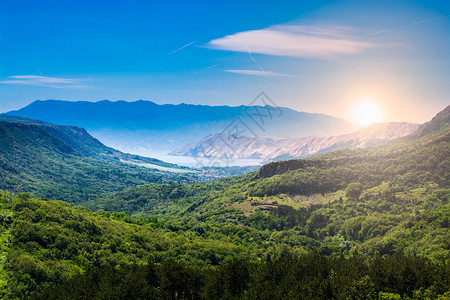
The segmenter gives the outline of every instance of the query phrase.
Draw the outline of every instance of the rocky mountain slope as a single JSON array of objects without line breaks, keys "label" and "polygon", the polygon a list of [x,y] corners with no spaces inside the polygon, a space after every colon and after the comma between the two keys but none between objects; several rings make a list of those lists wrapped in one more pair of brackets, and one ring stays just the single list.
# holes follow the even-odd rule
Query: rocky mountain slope
[{"label": "rocky mountain slope", "polygon": [[175,155],[199,157],[253,158],[265,159],[267,161],[272,161],[295,158],[303,158],[337,149],[346,148],[365,148],[380,145],[407,135],[415,131],[419,126],[418,124],[390,122],[392,123],[381,123],[371,125],[354,133],[342,135],[326,137],[310,137],[293,139],[289,138],[265,137],[252,137],[234,134],[232,135],[222,134],[210,135],[197,142],[171,152],[170,155]]}]

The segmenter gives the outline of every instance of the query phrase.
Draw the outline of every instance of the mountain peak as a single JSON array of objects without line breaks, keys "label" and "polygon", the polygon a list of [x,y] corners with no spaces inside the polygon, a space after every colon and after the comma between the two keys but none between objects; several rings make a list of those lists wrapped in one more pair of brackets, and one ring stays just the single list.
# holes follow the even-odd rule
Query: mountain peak
[{"label": "mountain peak", "polygon": [[435,118],[444,118],[449,116],[450,114],[450,105],[447,106],[447,107],[436,115]]},{"label": "mountain peak", "polygon": [[446,129],[450,128],[450,105],[440,112],[428,122],[427,122],[422,125],[412,134],[408,137],[415,139],[413,138],[419,138],[427,135],[436,133]]}]

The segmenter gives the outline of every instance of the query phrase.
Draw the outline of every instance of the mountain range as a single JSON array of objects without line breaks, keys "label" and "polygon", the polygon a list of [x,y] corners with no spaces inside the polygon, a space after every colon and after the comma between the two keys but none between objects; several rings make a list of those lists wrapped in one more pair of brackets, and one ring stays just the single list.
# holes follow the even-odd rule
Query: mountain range
[{"label": "mountain range", "polygon": [[269,137],[253,137],[235,134],[221,134],[209,135],[197,142],[185,146],[179,149],[172,151],[169,155],[174,155],[198,157],[217,157],[233,159],[238,158],[255,158],[262,159],[266,161],[273,161],[297,158],[303,158],[337,149],[346,148],[365,148],[380,145],[407,135],[415,131],[419,126],[418,124],[389,122],[391,123],[385,123],[373,124],[354,133],[336,136],[324,137],[289,138]]},{"label": "mountain range", "polygon": [[142,100],[133,102],[119,101],[114,102],[106,100],[96,102],[48,100],[42,101],[38,100],[21,109],[8,112],[7,115],[18,116],[35,119],[62,125],[73,125],[85,128],[88,132],[105,144],[119,150],[129,153],[146,153],[148,157],[152,150],[161,150],[170,151],[198,140],[209,134],[231,132],[254,136],[271,136],[295,138],[309,136],[328,136],[349,133],[357,130],[361,126],[328,115],[302,112],[283,107],[278,107],[264,98],[262,101],[249,106],[216,106],[183,104],[173,105],[168,104],[162,105],[149,101]]}]

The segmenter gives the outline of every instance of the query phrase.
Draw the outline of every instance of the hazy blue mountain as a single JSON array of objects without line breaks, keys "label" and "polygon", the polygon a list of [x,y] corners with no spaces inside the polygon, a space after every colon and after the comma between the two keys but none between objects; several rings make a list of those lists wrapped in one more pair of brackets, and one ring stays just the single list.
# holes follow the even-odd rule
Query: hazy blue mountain
[{"label": "hazy blue mountain", "polygon": [[343,134],[353,132],[360,127],[345,120],[322,114],[315,114],[296,111],[288,108],[269,106],[217,106],[181,104],[177,105],[159,105],[153,102],[140,100],[133,102],[119,101],[113,102],[106,100],[95,102],[49,100],[43,101],[38,100],[19,110],[8,112],[8,115],[27,117],[63,125],[75,125],[85,128],[94,136],[107,145],[123,151],[145,153],[145,150],[173,150],[186,144],[194,142],[209,134],[215,134],[223,132],[234,132],[254,136],[274,136],[295,138],[309,136],[326,136]]}]

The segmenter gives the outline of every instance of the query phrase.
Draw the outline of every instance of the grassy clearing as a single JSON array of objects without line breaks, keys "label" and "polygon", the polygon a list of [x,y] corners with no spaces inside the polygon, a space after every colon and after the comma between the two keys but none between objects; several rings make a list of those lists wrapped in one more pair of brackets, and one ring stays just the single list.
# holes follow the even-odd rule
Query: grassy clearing
[{"label": "grassy clearing", "polygon": [[231,206],[243,212],[246,217],[250,216],[252,214],[258,209],[262,210],[263,213],[267,214],[267,209],[271,207],[275,207],[281,205],[285,205],[290,206],[296,209],[308,207],[312,205],[323,204],[337,200],[341,197],[345,197],[344,194],[345,194],[344,190],[340,190],[335,192],[322,195],[323,194],[314,194],[306,196],[304,195],[297,195],[293,196],[282,194],[278,196],[272,196],[263,198],[259,197],[250,197],[243,201],[237,202],[232,203]]}]

